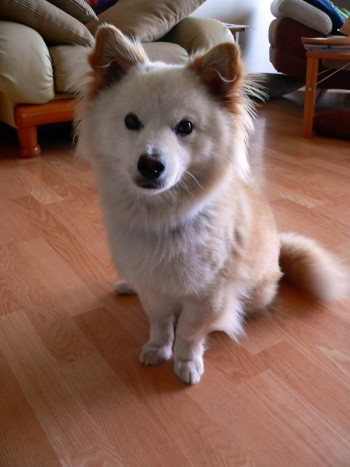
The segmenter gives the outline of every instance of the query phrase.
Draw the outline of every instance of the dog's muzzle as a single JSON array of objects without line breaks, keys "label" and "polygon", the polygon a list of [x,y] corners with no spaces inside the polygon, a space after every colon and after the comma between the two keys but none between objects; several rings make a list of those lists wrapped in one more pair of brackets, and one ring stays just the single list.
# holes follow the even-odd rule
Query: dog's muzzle
[{"label": "dog's muzzle", "polygon": [[165,172],[166,167],[166,163],[164,158],[155,154],[147,155],[149,154],[142,154],[138,160],[137,169],[141,177],[139,177],[137,181],[137,185],[143,188],[150,189],[155,189],[162,187],[161,175]]}]

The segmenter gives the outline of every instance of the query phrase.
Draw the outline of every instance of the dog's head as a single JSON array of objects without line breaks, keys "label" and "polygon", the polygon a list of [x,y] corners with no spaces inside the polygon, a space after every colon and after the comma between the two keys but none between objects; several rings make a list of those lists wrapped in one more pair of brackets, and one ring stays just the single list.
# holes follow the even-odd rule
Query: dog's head
[{"label": "dog's head", "polygon": [[233,167],[239,175],[244,176],[248,170],[245,145],[246,128],[250,121],[246,111],[241,91],[243,76],[238,47],[231,43],[221,44],[204,53],[198,54],[191,58],[185,66],[151,63],[140,45],[131,41],[113,26],[104,25],[98,29],[95,46],[89,57],[92,79],[85,93],[85,103],[80,130],[78,148],[79,153],[90,153],[99,171],[125,191],[137,196],[156,198],[171,193],[173,201],[180,192],[182,197],[203,198]]}]

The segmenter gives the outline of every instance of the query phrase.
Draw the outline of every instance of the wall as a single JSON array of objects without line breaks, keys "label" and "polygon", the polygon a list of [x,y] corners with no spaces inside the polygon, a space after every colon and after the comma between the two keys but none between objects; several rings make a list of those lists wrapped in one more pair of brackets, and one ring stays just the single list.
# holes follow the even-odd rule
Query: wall
[{"label": "wall", "polygon": [[215,18],[228,23],[245,24],[252,26],[246,32],[240,33],[239,41],[246,66],[247,72],[276,72],[269,60],[269,52],[268,29],[273,17],[270,12],[270,5],[272,0],[205,0],[207,1],[194,12],[193,16]]}]

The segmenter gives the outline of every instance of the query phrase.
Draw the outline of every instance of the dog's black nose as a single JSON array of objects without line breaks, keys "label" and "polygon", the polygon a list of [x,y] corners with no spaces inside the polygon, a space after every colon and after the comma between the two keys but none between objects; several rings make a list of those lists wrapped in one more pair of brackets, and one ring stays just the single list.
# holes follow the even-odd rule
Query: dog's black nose
[{"label": "dog's black nose", "polygon": [[145,155],[141,155],[138,161],[137,168],[144,178],[151,180],[154,180],[160,177],[160,175],[164,172],[165,168],[165,162],[164,158],[157,156],[153,155],[149,155],[143,154]]}]

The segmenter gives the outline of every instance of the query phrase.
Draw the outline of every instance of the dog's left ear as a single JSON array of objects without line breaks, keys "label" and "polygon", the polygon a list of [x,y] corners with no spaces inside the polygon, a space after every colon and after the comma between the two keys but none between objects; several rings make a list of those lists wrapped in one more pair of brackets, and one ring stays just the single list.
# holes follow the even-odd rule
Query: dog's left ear
[{"label": "dog's left ear", "polygon": [[243,69],[240,57],[240,51],[237,45],[233,43],[222,43],[210,49],[208,52],[194,56],[190,61],[187,67],[198,75],[211,94],[222,102],[227,107],[232,111],[232,100],[242,86],[243,76]]},{"label": "dog's left ear", "polygon": [[95,46],[89,57],[89,63],[92,69],[93,75],[93,82],[91,92],[92,97],[98,94],[101,89],[119,80],[133,67],[137,65],[146,63],[148,59],[142,47],[128,39],[122,32],[113,26],[108,24],[104,24],[98,28],[96,35]]}]

